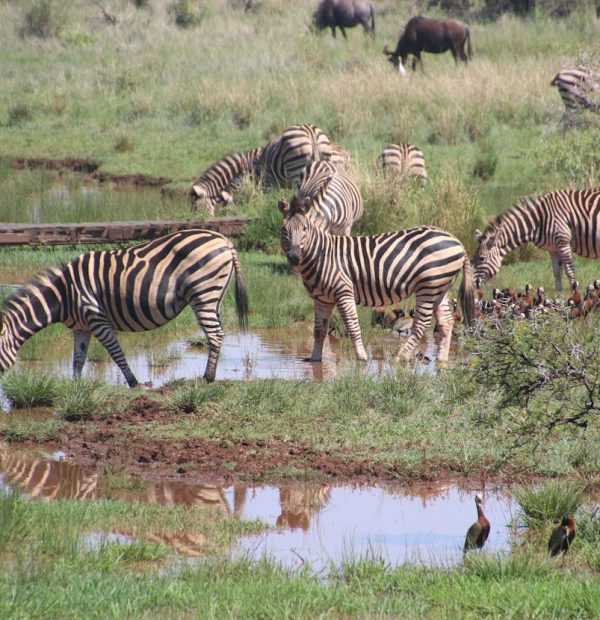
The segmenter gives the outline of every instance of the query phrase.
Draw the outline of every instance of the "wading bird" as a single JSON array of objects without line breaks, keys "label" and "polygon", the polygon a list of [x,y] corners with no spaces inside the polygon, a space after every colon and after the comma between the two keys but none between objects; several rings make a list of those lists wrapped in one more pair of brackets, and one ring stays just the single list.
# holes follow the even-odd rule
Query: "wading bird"
[{"label": "wading bird", "polygon": [[574,519],[572,515],[564,515],[560,525],[553,530],[548,544],[548,550],[551,556],[556,556],[561,552],[566,553],[570,547],[575,537],[576,532]]},{"label": "wading bird", "polygon": [[464,545],[463,553],[466,553],[471,550],[482,548],[487,540],[489,535],[491,526],[489,521],[485,516],[483,510],[483,500],[482,495],[478,493],[475,497],[475,502],[477,510],[477,514],[478,518],[476,522],[472,524],[467,532]]}]

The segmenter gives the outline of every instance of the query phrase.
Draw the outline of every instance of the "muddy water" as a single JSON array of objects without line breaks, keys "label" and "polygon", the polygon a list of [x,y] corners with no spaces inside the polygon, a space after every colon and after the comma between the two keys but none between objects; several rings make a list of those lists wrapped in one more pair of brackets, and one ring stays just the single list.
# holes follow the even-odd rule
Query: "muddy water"
[{"label": "muddy water", "polygon": [[[247,333],[228,333],[225,337],[217,370],[216,380],[248,380],[260,378],[305,379],[325,380],[332,379],[345,370],[357,367],[372,375],[388,372],[396,367],[392,362],[393,357],[406,338],[384,331],[366,346],[370,361],[366,364],[356,362],[355,355],[348,339],[331,337],[324,350],[323,361],[318,363],[305,361],[311,354],[312,335],[310,327],[295,327],[286,329],[270,329],[258,330]],[[156,388],[174,379],[202,376],[206,365],[207,348],[191,344],[188,340],[178,339],[172,341],[159,355],[145,349],[125,349],[128,362],[139,382]],[[18,367],[25,369],[32,369],[67,377],[72,375],[71,349],[65,349],[53,357],[52,352],[43,360],[17,360]],[[88,360],[82,374],[86,377],[99,379],[110,384],[125,384],[122,374],[112,360],[97,361]],[[415,366],[417,372],[434,373],[437,345],[431,331],[419,349],[419,359]]]},{"label": "muddy water", "polygon": [[[332,486],[325,484],[296,484],[256,487],[244,485],[222,486],[201,482],[140,481],[130,485],[115,485],[114,479],[93,469],[75,466],[64,460],[62,452],[42,453],[20,452],[0,443],[0,488],[17,488],[28,497],[49,500],[60,498],[93,499],[106,498],[153,502],[165,505],[202,506],[239,519],[259,519],[272,527],[261,535],[242,538],[233,550],[227,549],[227,553],[258,558],[266,555],[294,568],[308,562],[315,570],[326,569],[349,558],[373,557],[394,565],[409,561],[445,565],[460,561],[466,530],[476,518],[474,493],[483,489],[461,488],[455,485],[433,483],[419,488]],[[507,493],[497,489],[484,490],[486,513],[493,526],[487,547],[490,551],[508,550],[512,535],[510,525],[517,508]],[[183,554],[193,556],[202,555],[202,539],[192,533],[175,536],[165,540]]]}]

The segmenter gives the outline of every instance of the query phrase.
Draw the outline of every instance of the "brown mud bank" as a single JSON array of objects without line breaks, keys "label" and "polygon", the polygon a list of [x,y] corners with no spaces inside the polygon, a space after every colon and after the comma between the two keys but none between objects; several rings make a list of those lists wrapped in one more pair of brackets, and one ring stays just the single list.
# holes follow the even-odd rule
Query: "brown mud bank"
[{"label": "brown mud bank", "polygon": [[51,444],[61,450],[69,461],[78,465],[108,468],[111,472],[159,480],[206,481],[222,484],[237,482],[253,482],[268,483],[294,480],[303,481],[310,480],[341,484],[397,483],[406,485],[445,481],[462,483],[473,482],[488,484],[531,480],[532,477],[510,468],[492,476],[483,471],[464,471],[457,463],[424,461],[417,467],[408,467],[405,463],[378,459],[375,448],[371,448],[373,458],[363,452],[358,456],[349,450],[320,451],[297,442],[288,442],[277,439],[229,441],[209,440],[200,438],[174,439],[149,436],[149,430],[171,423],[174,414],[146,396],[141,396],[130,403],[127,411],[109,416],[103,415],[84,421],[70,422],[59,444]]},{"label": "brown mud bank", "polygon": [[[10,166],[15,170],[42,169],[60,172],[73,172],[85,174],[91,179],[99,183],[110,183],[119,187],[137,187],[160,188],[174,181],[167,177],[156,177],[149,175],[137,173],[131,174],[116,174],[101,170],[101,162],[93,159],[67,158],[60,159],[46,158],[0,157],[0,163],[8,161]],[[169,195],[180,193],[170,189]]]}]

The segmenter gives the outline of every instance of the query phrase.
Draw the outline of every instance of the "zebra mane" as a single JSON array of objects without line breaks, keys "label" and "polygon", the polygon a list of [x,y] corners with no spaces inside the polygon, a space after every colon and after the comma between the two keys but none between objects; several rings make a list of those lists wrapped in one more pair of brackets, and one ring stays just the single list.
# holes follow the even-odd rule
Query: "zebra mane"
[{"label": "zebra mane", "polygon": [[[308,197],[315,201],[323,198],[328,189],[330,184],[334,177],[337,171],[333,166],[327,162],[315,162],[316,165],[312,164],[309,168],[305,169],[305,177],[301,178],[298,190],[302,198]],[[317,172],[308,176],[313,166],[317,168]],[[316,190],[311,186],[318,182]],[[305,193],[306,188],[304,186],[308,184],[308,192]]]},{"label": "zebra mane", "polygon": [[496,216],[485,229],[480,239],[486,239],[495,234],[501,229],[504,223],[512,218],[515,211],[530,211],[538,205],[539,199],[541,197],[523,197],[510,207]]},{"label": "zebra mane", "polygon": [[60,280],[64,279],[68,272],[68,264],[64,262],[57,267],[52,267],[48,268],[42,272],[37,274],[31,279],[22,285],[8,296],[4,300],[2,311],[6,311],[12,307],[18,306],[21,302],[26,300],[39,291],[39,289],[45,286],[52,286],[57,284]]}]

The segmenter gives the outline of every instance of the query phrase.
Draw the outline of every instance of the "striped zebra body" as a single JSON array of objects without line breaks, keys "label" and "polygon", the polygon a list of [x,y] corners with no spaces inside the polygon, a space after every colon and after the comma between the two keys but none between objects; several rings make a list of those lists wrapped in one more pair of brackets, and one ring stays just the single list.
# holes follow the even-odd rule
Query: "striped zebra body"
[{"label": "striped zebra body", "polygon": [[60,267],[49,270],[6,300],[0,332],[0,371],[7,370],[14,363],[18,350],[25,341],[51,323],[62,323],[74,331],[73,371],[75,376],[79,376],[87,356],[88,345],[92,334],[102,343],[121,370],[130,386],[137,386],[137,381],[127,363],[116,336],[116,331],[135,332],[148,331],[164,324],[177,316],[189,303],[209,342],[209,353],[204,378],[210,382],[214,379],[223,336],[223,331],[219,315],[220,306],[234,269],[236,273],[236,303],[241,327],[245,327],[247,318],[247,294],[237,254],[229,240],[216,232],[191,229],[174,233],[127,249],[89,252]]},{"label": "striped zebra body", "polygon": [[565,113],[570,114],[577,113],[587,109],[600,115],[600,104],[589,97],[592,93],[600,91],[600,80],[591,75],[590,71],[586,67],[579,66],[561,70],[552,80],[551,85],[557,87],[565,108]]},{"label": "striped zebra body", "polygon": [[583,190],[555,190],[536,198],[526,198],[496,217],[483,233],[477,232],[478,247],[474,259],[475,276],[480,277],[482,281],[488,280],[495,276],[501,267],[503,257],[516,248],[529,242],[549,252],[552,260],[556,292],[562,291],[562,269],[564,268],[571,285],[576,281],[573,262],[573,253],[586,258],[600,258],[600,188]]},{"label": "striped zebra body", "polygon": [[203,172],[193,184],[190,192],[191,210],[207,212],[210,216],[214,215],[217,204],[224,203],[231,207],[233,203],[233,198],[230,191],[243,175],[255,175],[258,171],[258,165],[262,149],[256,149],[243,153],[230,153]]},{"label": "striped zebra body", "polygon": [[463,272],[461,299],[465,321],[470,324],[474,315],[474,280],[469,260],[461,243],[449,234],[439,229],[423,226],[372,236],[355,237],[331,235],[317,227],[307,216],[302,204],[295,208],[280,200],[279,206],[284,215],[281,238],[282,248],[290,264],[301,276],[308,292],[315,302],[314,344],[311,361],[321,361],[323,344],[332,310],[337,306],[359,359],[366,360],[356,308],[357,304],[372,307],[391,305],[416,294],[415,316],[410,336],[398,353],[395,359],[408,359],[435,315],[442,337],[438,358],[441,362],[448,360],[453,318],[445,296],[462,268]]},{"label": "striped zebra body", "polygon": [[283,187],[291,187],[302,172],[312,161],[330,160],[332,153],[332,148],[330,140],[324,132],[315,126],[303,124],[287,128],[281,135],[270,140],[262,150],[259,165],[261,176],[266,186]]},{"label": "striped zebra body", "polygon": [[363,216],[363,204],[360,191],[352,179],[344,170],[332,163],[320,161],[313,163],[302,172],[296,199],[297,203],[305,203],[309,208],[308,213],[313,221],[319,226],[327,230],[332,234],[349,235],[353,224]]},{"label": "striped zebra body", "polygon": [[379,158],[382,166],[385,170],[404,177],[412,176],[417,177],[424,185],[427,181],[427,173],[425,168],[424,155],[418,148],[410,144],[403,143],[401,144],[388,144],[383,150]]},{"label": "striped zebra body", "polygon": [[332,152],[331,157],[329,161],[334,164],[346,170],[351,170],[354,164],[351,153],[338,144],[332,143]]}]

